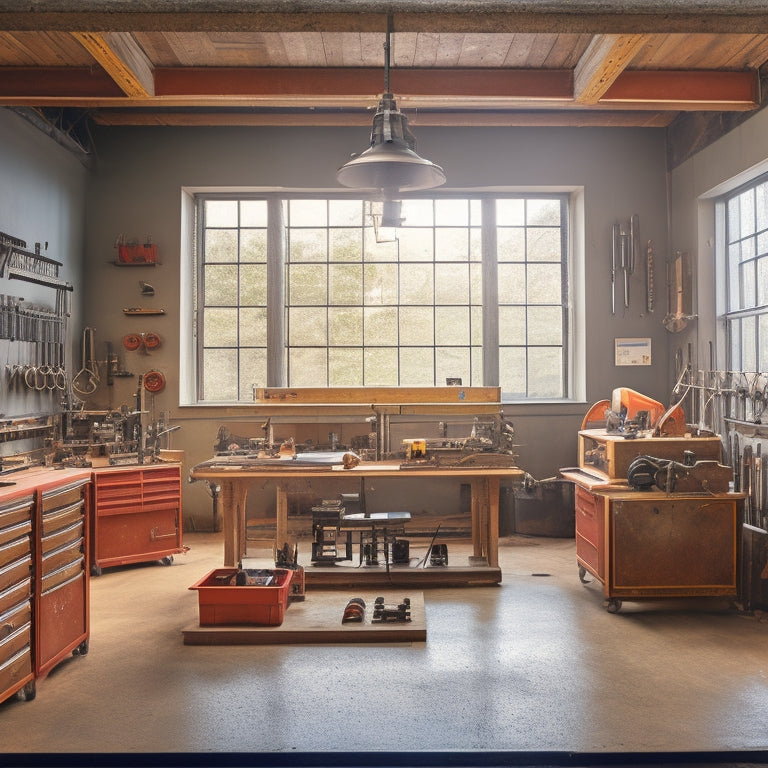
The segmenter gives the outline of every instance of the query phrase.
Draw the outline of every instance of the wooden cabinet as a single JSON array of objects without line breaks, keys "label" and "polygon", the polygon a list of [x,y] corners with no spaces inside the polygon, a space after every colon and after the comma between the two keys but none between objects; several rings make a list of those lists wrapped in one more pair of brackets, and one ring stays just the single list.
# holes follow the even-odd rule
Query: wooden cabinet
[{"label": "wooden cabinet", "polygon": [[35,695],[32,626],[32,564],[33,546],[32,539],[34,504],[34,495],[27,492],[15,496],[10,494],[0,501],[0,702],[21,691],[21,696],[32,699]]},{"label": "wooden cabinet", "polygon": [[659,492],[636,492],[628,490],[588,490],[577,485],[575,494],[576,518],[576,550],[580,577],[584,580],[588,571],[602,583],[609,612],[621,608],[621,598],[634,600],[652,598],[700,596],[718,596],[737,597],[737,547],[743,500],[738,494],[667,494]]},{"label": "wooden cabinet", "polygon": [[626,479],[629,466],[638,455],[648,455],[661,459],[667,459],[682,462],[686,451],[692,452],[698,460],[713,460],[720,461],[722,456],[722,444],[719,437],[693,437],[689,436],[671,437],[639,437],[629,440],[622,434],[609,433],[604,429],[588,429],[578,432],[579,467],[588,470],[596,476],[604,478],[610,482]]},{"label": "wooden cabinet", "polygon": [[166,564],[171,564],[174,554],[184,551],[182,543],[181,465],[169,463],[155,465],[107,468],[94,470],[92,488],[93,520],[91,554],[91,572],[98,576],[102,568],[134,563],[161,560]]},{"label": "wooden cabinet", "polygon": [[73,652],[83,655],[88,652],[89,620],[89,594],[87,497],[88,481],[84,479],[71,483],[38,489],[38,534],[37,538],[35,594],[37,605],[35,629],[36,645],[35,660],[36,678],[42,678],[61,660]]}]

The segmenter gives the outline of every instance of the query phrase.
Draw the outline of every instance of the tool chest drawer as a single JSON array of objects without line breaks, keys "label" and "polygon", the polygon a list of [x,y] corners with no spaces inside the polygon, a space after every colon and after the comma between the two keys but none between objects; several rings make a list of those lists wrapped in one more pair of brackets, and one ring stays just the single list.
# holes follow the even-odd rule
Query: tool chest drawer
[{"label": "tool chest drawer", "polygon": [[70,653],[87,653],[89,630],[88,573],[89,483],[88,479],[46,487],[39,495],[39,536],[36,544],[37,576],[35,580],[35,596],[37,605],[34,630],[34,661],[36,678],[42,678],[57,664]]},{"label": "tool chest drawer", "polygon": [[23,602],[31,600],[32,590],[31,576],[23,579],[0,591],[0,615],[4,614],[18,605]]},{"label": "tool chest drawer", "polygon": [[0,531],[8,527],[12,527],[22,522],[31,521],[33,503],[35,502],[31,496],[19,501],[10,502],[5,504],[0,504]]},{"label": "tool chest drawer", "polygon": [[576,485],[574,494],[575,504],[575,533],[577,561],[602,581],[605,577],[605,517],[604,502],[602,498]]},{"label": "tool chest drawer", "polygon": [[102,568],[142,562],[160,561],[170,565],[174,554],[184,551],[182,543],[181,468],[180,464],[159,464],[132,468],[106,468],[94,471],[92,489],[94,514],[92,520],[91,549],[91,572],[99,576]]},{"label": "tool chest drawer", "polygon": [[33,681],[33,672],[31,642],[31,623],[28,622],[0,639],[0,701],[8,698],[25,685]]}]

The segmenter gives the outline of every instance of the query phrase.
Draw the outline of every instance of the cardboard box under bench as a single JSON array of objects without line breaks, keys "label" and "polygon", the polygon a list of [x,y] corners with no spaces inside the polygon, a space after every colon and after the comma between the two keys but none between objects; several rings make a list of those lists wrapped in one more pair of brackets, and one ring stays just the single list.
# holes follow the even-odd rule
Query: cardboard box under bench
[{"label": "cardboard box under bench", "polygon": [[641,455],[647,455],[657,458],[683,462],[685,451],[693,452],[697,460],[715,460],[720,462],[722,458],[722,443],[718,436],[708,437],[679,436],[671,437],[642,437],[628,438],[621,434],[608,434],[605,429],[589,429],[578,432],[579,467],[601,475],[610,481],[626,479],[629,467],[633,460]]}]

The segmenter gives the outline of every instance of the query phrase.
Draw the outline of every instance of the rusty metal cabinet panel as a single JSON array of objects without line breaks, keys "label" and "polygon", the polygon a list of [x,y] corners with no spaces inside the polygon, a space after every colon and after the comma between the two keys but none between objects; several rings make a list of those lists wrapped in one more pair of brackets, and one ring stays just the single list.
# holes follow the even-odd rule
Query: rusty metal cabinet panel
[{"label": "rusty metal cabinet panel", "polygon": [[181,469],[179,464],[168,463],[127,468],[108,468],[94,471],[92,488],[93,516],[91,569],[94,575],[100,574],[102,568],[135,563],[161,560],[166,564],[171,564],[174,554],[185,551],[182,542]]},{"label": "rusty metal cabinet panel", "polygon": [[[737,494],[702,495],[623,491],[589,491],[577,486],[576,509],[577,558],[582,576],[585,569],[600,581],[610,608],[618,609],[621,598],[634,599],[669,597],[718,596],[736,597],[738,590],[738,533],[741,521],[743,499]],[[599,510],[603,511],[602,525],[597,521]]]},{"label": "rusty metal cabinet panel", "polygon": [[17,693],[27,698],[33,698],[35,692],[34,671],[32,651],[32,576],[34,495],[29,493],[0,500],[0,702]]},{"label": "rusty metal cabinet panel", "polygon": [[38,534],[36,544],[36,564],[35,595],[36,603],[35,626],[35,672],[38,679],[44,677],[59,662],[72,653],[84,655],[88,650],[89,624],[88,515],[88,479],[38,489]]}]

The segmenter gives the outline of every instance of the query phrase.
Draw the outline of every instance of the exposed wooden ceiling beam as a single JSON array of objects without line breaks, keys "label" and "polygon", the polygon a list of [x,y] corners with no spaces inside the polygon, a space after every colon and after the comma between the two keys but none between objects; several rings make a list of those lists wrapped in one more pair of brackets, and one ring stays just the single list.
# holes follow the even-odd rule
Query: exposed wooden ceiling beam
[{"label": "exposed wooden ceiling beam", "polygon": [[130,34],[122,33],[73,32],[72,34],[94,58],[128,97],[142,98],[154,95],[154,81],[152,64]]},{"label": "exposed wooden ceiling beam", "polygon": [[606,91],[628,66],[635,54],[648,41],[648,35],[597,35],[593,39],[574,70],[574,99],[581,104],[597,104]]},{"label": "exposed wooden ceiling beam", "polygon": [[142,3],[139,10],[136,2],[78,2],[77,7],[61,12],[61,3],[38,1],[32,6],[25,0],[4,0],[0,15],[0,30],[113,31],[348,31],[371,32],[386,30],[387,13],[392,12],[395,30],[420,32],[553,32],[621,34],[627,33],[680,32],[696,33],[741,32],[757,34],[768,32],[768,15],[761,0],[742,0],[734,7],[732,0],[723,0],[719,3],[673,2],[654,12],[644,2],[595,2],[574,0],[548,4],[545,10],[535,10],[535,3],[510,0],[491,3],[480,0],[465,0],[461,3],[432,1],[393,3],[384,8],[380,2],[357,2],[350,0],[335,2],[276,2],[267,0],[244,2],[219,2],[212,0],[172,6],[159,0]]},{"label": "exposed wooden ceiling beam", "polygon": [[[352,96],[374,99],[384,90],[384,68],[209,68],[185,67],[156,70],[156,95],[175,97],[217,93],[242,96],[255,94],[270,95],[298,95],[318,98]],[[427,69],[397,68],[390,72],[390,85],[395,97],[496,98],[551,101],[572,99],[572,74],[570,70],[462,69]]]},{"label": "exposed wooden ceiling beam", "polygon": [[[358,126],[368,128],[371,124],[370,112],[337,111],[333,112],[311,110],[283,112],[275,111],[250,112],[246,111],[185,111],[108,109],[93,111],[91,116],[95,123],[107,126],[220,126],[325,127]],[[414,127],[621,127],[665,128],[674,119],[676,112],[641,111],[578,110],[566,111],[496,111],[486,110],[458,112],[424,111],[408,112],[409,124]]]},{"label": "exposed wooden ceiling beam", "polygon": [[[67,106],[90,107],[148,106],[163,107],[302,107],[373,108],[383,87],[383,73],[377,68],[341,69],[311,68],[159,68],[154,71],[154,96],[127,95],[101,68],[38,68],[0,67],[0,106]],[[576,109],[582,106],[574,97],[571,70],[397,69],[392,76],[393,90],[401,108],[516,109]],[[619,73],[593,109],[751,110],[760,103],[759,78],[757,72],[687,71],[624,71]]]}]

